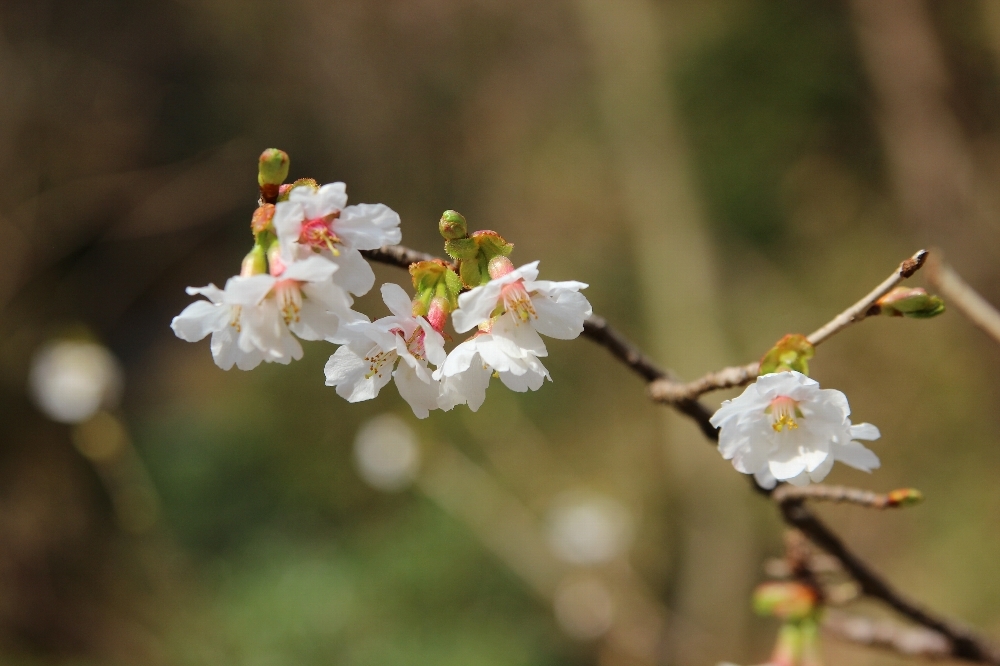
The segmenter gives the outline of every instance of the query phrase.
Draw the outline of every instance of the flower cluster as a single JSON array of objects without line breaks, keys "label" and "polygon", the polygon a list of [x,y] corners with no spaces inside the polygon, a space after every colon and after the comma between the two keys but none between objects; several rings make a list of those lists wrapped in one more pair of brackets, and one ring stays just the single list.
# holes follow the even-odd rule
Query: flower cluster
[{"label": "flower cluster", "polygon": [[[249,370],[264,362],[288,363],[303,356],[299,340],[323,340],[339,345],[325,367],[326,383],[350,403],[372,399],[391,379],[416,416],[424,419],[432,409],[449,410],[462,403],[477,411],[493,374],[512,391],[537,390],[550,375],[539,359],[548,354],[540,334],[563,340],[578,337],[592,308],[580,291],[586,283],[538,281],[537,261],[515,269],[508,256],[514,247],[494,231],[467,232],[465,218],[447,210],[439,226],[454,264],[437,261],[414,263],[410,269],[416,293],[412,299],[398,284],[383,284],[380,292],[392,315],[374,321],[353,309],[353,297],[365,295],[375,285],[375,274],[361,252],[400,243],[399,215],[383,204],[348,205],[345,184],[338,182],[321,186],[309,178],[283,185],[288,172],[288,156],[272,148],[261,155],[259,175],[261,202],[250,223],[256,243],[242,263],[240,274],[229,278],[223,290],[212,284],[187,291],[205,298],[189,305],[171,323],[177,337],[196,342],[211,334],[211,351],[218,367]],[[458,333],[474,332],[447,354],[445,325],[450,317]]]}]

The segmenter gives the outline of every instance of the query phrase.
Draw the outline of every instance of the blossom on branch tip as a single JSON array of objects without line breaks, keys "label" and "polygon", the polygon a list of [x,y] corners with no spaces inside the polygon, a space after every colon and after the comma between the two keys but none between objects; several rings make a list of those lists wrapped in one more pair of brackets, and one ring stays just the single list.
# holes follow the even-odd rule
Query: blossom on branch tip
[{"label": "blossom on branch tip", "polygon": [[373,271],[359,251],[377,249],[385,245],[399,244],[401,237],[399,215],[383,204],[362,204],[347,206],[346,185],[340,181],[314,189],[308,186],[294,187],[288,194],[288,199],[276,204],[273,222],[285,261],[294,261],[318,252],[341,268],[334,277],[335,281],[353,294],[359,296],[368,292],[374,284],[375,278]]},{"label": "blossom on branch tip", "polygon": [[762,375],[738,397],[724,402],[709,422],[720,430],[719,451],[740,473],[753,474],[760,487],[773,488],[777,481],[786,481],[797,486],[824,480],[836,460],[865,472],[880,467],[879,457],[856,440],[874,440],[880,437],[879,429],[868,423],[853,425],[850,420],[850,408],[845,395],[840,391],[820,388],[817,382],[796,371],[787,371]]},{"label": "blossom on branch tip", "polygon": [[394,379],[400,394],[409,404],[417,418],[426,418],[431,410],[439,407],[440,382],[432,376],[428,361],[438,367],[445,362],[444,339],[424,317],[413,316],[411,301],[402,288],[394,284],[383,284],[381,290],[383,299],[393,315],[371,322],[363,320],[343,324],[335,336],[329,336],[327,340],[341,345],[330,358],[325,368],[326,384],[336,387],[338,395],[353,403],[374,398],[390,379]]},{"label": "blossom on branch tip", "polygon": [[458,299],[458,309],[452,313],[454,328],[459,332],[465,332],[489,320],[499,312],[498,320],[509,320],[509,324],[516,328],[526,325],[541,334],[558,339],[574,339],[582,333],[584,320],[593,313],[588,300],[579,291],[589,286],[584,283],[573,281],[554,282],[537,280],[538,273],[536,261],[516,269],[506,257],[499,256],[490,261],[491,281],[460,295]]},{"label": "blossom on branch tip", "polygon": [[202,295],[209,299],[192,303],[171,323],[176,336],[188,341],[198,341],[212,333],[212,352],[217,365],[228,370],[234,365],[243,370],[253,369],[262,361],[285,364],[302,357],[302,348],[295,336],[305,340],[320,340],[336,333],[339,323],[361,319],[362,315],[350,309],[353,301],[348,294],[330,279],[338,267],[321,257],[311,257],[285,266],[281,261],[271,261],[271,273],[231,277],[222,291],[213,285],[202,288],[188,288],[188,293]]}]

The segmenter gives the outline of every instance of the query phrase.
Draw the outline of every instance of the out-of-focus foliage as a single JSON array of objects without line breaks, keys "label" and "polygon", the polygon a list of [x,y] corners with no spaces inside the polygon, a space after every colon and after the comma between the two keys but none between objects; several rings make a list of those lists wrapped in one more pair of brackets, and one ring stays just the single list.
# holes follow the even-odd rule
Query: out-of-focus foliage
[{"label": "out-of-focus foliage", "polygon": [[[775,623],[750,615],[750,596],[765,556],[780,554],[780,521],[708,444],[689,452],[705,479],[683,479],[664,443],[689,425],[668,428],[637,379],[586,340],[549,344],[553,383],[524,396],[493,386],[480,413],[459,409],[417,423],[390,387],[372,403],[349,405],[322,383],[330,345],[309,342],[303,362],[246,372],[217,370],[207,347],[174,339],[168,321],[187,303],[184,286],[224,282],[250,247],[257,154],[273,145],[291,154],[291,176],[346,181],[351,201],[382,201],[401,213],[405,245],[443,255],[437,223],[444,209],[462,210],[471,229],[494,229],[515,245],[514,264],[540,259],[546,277],[587,281],[595,310],[647,347],[657,343],[654,288],[684,290],[691,285],[648,285],[640,259],[645,242],[626,205],[666,182],[633,187],[616,168],[614,138],[595,93],[601,76],[576,2],[468,0],[206,0],[11,0],[0,7],[0,382],[0,661],[25,664],[484,665],[624,663],[652,639],[666,664],[759,663],[773,643]],[[661,85],[679,111],[669,122],[682,137],[714,245],[704,261],[718,283],[719,332],[727,347],[715,367],[758,359],[785,333],[808,333],[867,291],[920,245],[940,244],[992,302],[1000,304],[995,251],[982,239],[977,256],[948,232],[918,228],[897,211],[875,105],[847,8],[835,2],[649,2],[618,7],[649,6],[664,36]],[[867,513],[850,506],[823,510],[847,539],[916,598],[992,631],[1000,630],[998,511],[1000,352],[951,312],[931,320],[875,318],[825,343],[808,363],[814,378],[849,395],[855,417],[879,425],[882,469],[871,476],[840,468],[829,479],[879,490],[908,485],[924,490],[927,502],[905,513]],[[111,468],[31,405],[27,387],[32,353],[82,325],[124,364],[124,398],[116,417],[128,427],[138,478],[155,492],[158,521],[146,531],[122,519]],[[936,7],[933,19],[951,82],[951,102],[971,147],[983,192],[996,191],[999,26],[987,7],[965,0]],[[354,440],[361,425],[388,411],[412,425],[422,444],[421,466],[413,486],[390,494],[368,487],[355,471]],[[550,543],[565,497],[604,497],[627,514],[629,549],[604,561],[568,558]],[[707,525],[744,510],[744,549],[725,553],[726,587],[691,574],[724,547]],[[592,614],[570,617],[579,637],[600,624],[604,591],[625,630],[587,641],[568,637],[565,598]],[[884,655],[827,644],[830,663],[886,663]],[[728,502],[691,510],[691,483]],[[376,266],[377,277],[410,287],[406,271]],[[615,530],[585,516],[577,523],[595,539]],[[374,317],[386,314],[376,292],[359,306]],[[638,61],[614,75],[639,76],[650,69]],[[988,239],[989,226],[969,226],[973,238]],[[713,618],[745,617],[742,628]]]}]

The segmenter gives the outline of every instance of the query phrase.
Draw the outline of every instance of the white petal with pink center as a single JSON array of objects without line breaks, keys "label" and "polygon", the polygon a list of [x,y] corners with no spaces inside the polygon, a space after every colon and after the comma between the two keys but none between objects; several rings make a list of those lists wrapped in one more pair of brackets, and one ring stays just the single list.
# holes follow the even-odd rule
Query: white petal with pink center
[{"label": "white petal with pink center", "polygon": [[333,281],[355,295],[363,295],[373,287],[375,278],[371,268],[359,251],[376,249],[384,245],[398,244],[401,240],[399,215],[383,204],[362,204],[347,206],[346,186],[341,181],[322,186],[317,191],[308,186],[295,187],[289,194],[289,200],[277,203],[273,223],[285,259],[290,262],[318,252],[340,267]]},{"label": "white petal with pink center", "polygon": [[281,262],[273,262],[272,267],[280,275],[237,276],[229,279],[224,292],[213,285],[200,289],[189,288],[188,293],[205,295],[209,300],[192,303],[171,323],[176,335],[188,341],[200,340],[212,332],[212,352],[217,364],[225,369],[235,366],[247,370],[256,367],[261,361],[285,364],[302,357],[302,348],[295,336],[305,340],[320,340],[336,333],[340,322],[363,319],[363,315],[351,310],[352,299],[344,290],[332,282],[331,276],[338,270],[337,266],[318,256],[286,265]]},{"label": "white petal with pink center", "polygon": [[537,280],[539,262],[535,261],[499,276],[489,282],[459,296],[458,307],[453,314],[453,322],[457,332],[465,332],[489,320],[498,308],[511,317],[512,321],[518,325],[529,324],[532,329],[547,336],[559,339],[574,339],[582,332],[584,320],[593,313],[588,300],[579,291],[589,286],[584,283],[575,281],[554,282]]},{"label": "white petal with pink center", "polygon": [[439,381],[434,378],[428,362],[438,366],[445,362],[444,341],[440,333],[434,330],[424,317],[413,316],[411,301],[402,288],[394,284],[383,284],[381,289],[383,300],[393,314],[370,323],[366,320],[343,323],[335,336],[328,336],[327,340],[341,345],[330,358],[325,369],[326,385],[335,386],[338,394],[350,402],[357,402],[374,398],[393,377],[400,395],[408,402],[417,418],[427,418],[429,410],[438,408]]},{"label": "white petal with pink center", "polygon": [[853,425],[850,420],[850,408],[845,395],[837,390],[820,388],[817,382],[798,372],[789,371],[762,375],[737,398],[724,402],[711,419],[712,425],[720,429],[719,451],[740,472],[754,475],[759,485],[765,488],[773,488],[779,480],[798,485],[819,482],[827,476],[835,461],[869,472],[880,465],[877,455],[855,440],[874,440],[880,437],[879,429],[868,423]]}]

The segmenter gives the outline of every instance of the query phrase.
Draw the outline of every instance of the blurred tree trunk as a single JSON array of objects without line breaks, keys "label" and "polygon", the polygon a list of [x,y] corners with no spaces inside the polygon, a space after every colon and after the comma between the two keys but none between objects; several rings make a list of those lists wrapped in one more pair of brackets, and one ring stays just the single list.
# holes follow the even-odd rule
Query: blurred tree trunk
[{"label": "blurred tree trunk", "polygon": [[[644,296],[651,349],[661,362],[689,378],[731,361],[719,331],[713,250],[700,200],[696,196],[668,85],[672,42],[666,34],[680,34],[685,26],[678,15],[666,15],[650,0],[605,3],[597,0],[577,0],[582,27],[592,49],[598,97]],[[742,655],[747,617],[747,595],[753,577],[752,544],[745,498],[746,486],[690,423],[665,410],[664,423],[672,492],[677,493],[680,562],[673,564],[675,598],[666,600],[675,615],[666,641],[664,662],[699,665]]]},{"label": "blurred tree trunk", "polygon": [[915,226],[921,242],[941,246],[968,270],[992,273],[996,260],[996,241],[1000,239],[991,193],[996,184],[983,182],[977,171],[974,151],[952,106],[953,83],[931,13],[923,0],[886,0],[879,2],[851,0],[850,6],[861,55],[877,104],[876,120],[881,134],[889,178],[904,221]]}]

